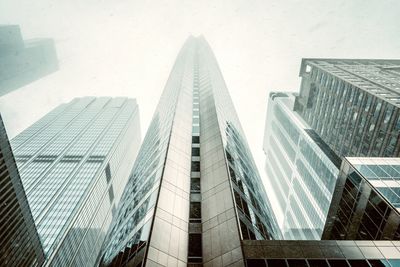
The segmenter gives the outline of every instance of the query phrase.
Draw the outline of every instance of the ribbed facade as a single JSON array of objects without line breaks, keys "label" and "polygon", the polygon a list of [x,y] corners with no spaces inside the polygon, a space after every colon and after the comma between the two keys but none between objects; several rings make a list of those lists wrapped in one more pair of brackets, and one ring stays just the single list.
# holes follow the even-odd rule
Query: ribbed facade
[{"label": "ribbed facade", "polygon": [[19,26],[13,25],[0,25],[0,96],[4,95],[8,93],[55,71],[58,69],[58,62],[54,42],[50,39],[39,39],[24,41],[21,34]]},{"label": "ribbed facade", "polygon": [[44,261],[44,253],[36,229],[24,190],[21,181],[3,122],[0,116],[0,266],[41,266]]},{"label": "ribbed facade", "polygon": [[140,142],[140,129],[138,107],[135,100],[125,98],[91,97],[75,98],[70,103],[59,106],[30,127],[14,138],[11,142],[25,191],[46,256],[46,266],[94,266],[107,231],[112,219],[137,153]]},{"label": "ribbed facade", "polygon": [[327,59],[303,59],[300,74],[302,82],[299,96],[296,100],[295,109],[316,132],[335,152],[339,157],[350,156],[364,157],[368,156],[377,157],[400,157],[400,60],[389,60]]},{"label": "ribbed facade", "polygon": [[190,37],[178,55],[131,174],[118,211],[118,217],[113,226],[104,249],[103,266],[110,266],[229,266],[244,266],[241,239],[270,239],[280,237],[280,233],[268,202],[259,176],[219,68],[209,46],[203,38]]},{"label": "ribbed facade", "polygon": [[284,214],[281,223],[282,232],[285,239],[296,240],[317,240],[321,238],[322,233],[335,186],[340,165],[340,158],[336,157],[333,152],[300,117],[293,109],[295,95],[291,93],[271,93],[269,98],[264,140],[264,150],[266,157],[265,167],[268,179],[273,188],[279,204],[274,206],[274,212]]}]

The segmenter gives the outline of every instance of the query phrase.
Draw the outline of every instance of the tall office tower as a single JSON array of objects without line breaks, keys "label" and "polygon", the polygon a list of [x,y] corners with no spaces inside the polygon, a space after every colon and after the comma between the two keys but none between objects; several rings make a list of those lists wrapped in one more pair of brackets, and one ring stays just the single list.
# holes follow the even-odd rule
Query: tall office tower
[{"label": "tall office tower", "polygon": [[54,43],[51,39],[39,39],[23,41],[19,26],[14,25],[0,26],[0,96],[4,95],[18,88],[38,79],[55,71],[58,69],[58,63]]},{"label": "tall office tower", "polygon": [[215,58],[204,38],[190,37],[178,55],[131,174],[118,211],[118,216],[107,239],[103,261],[103,266],[200,266],[244,266],[242,246],[242,240],[280,238],[280,233],[267,199],[262,182],[257,171],[228,92]]},{"label": "tall office tower", "polygon": [[369,156],[378,157],[400,157],[400,60],[367,60],[337,59],[303,59],[300,72],[302,79],[300,94],[295,103],[295,109],[316,132],[340,157],[351,156],[364,157]]},{"label": "tall office tower", "polygon": [[320,139],[313,129],[311,129],[293,109],[296,94],[290,93],[271,93],[269,98],[264,140],[264,151],[266,155],[266,162],[265,166],[268,179],[271,184],[279,204],[273,206],[275,214],[283,214],[280,224],[285,239],[298,240],[313,240],[321,238],[340,166],[341,161],[324,141]]},{"label": "tall office tower", "polygon": [[135,100],[125,98],[93,97],[75,98],[67,104],[62,104],[17,136],[11,141],[23,184],[32,213],[46,256],[45,266],[94,266],[107,231],[110,225],[139,148],[140,138],[140,131],[138,107]]},{"label": "tall office tower", "polygon": [[21,181],[4,126],[0,116],[0,210],[0,266],[41,266],[44,261],[44,254],[41,243],[38,236],[32,216]]},{"label": "tall office tower", "polygon": [[332,202],[323,236],[324,239],[346,239],[369,240],[400,240],[400,158],[346,158],[343,162]]}]

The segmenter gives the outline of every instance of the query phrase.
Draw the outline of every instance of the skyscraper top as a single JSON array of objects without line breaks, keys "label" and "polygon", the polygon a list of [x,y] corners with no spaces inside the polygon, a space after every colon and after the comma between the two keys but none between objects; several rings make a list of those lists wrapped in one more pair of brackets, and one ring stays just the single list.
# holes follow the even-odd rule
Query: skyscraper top
[{"label": "skyscraper top", "polygon": [[[335,59],[313,58],[303,58],[300,70],[300,76],[311,71],[313,67],[317,68],[322,74],[324,71],[334,76],[347,83],[355,86],[383,100],[399,107],[400,107],[400,60],[378,59]],[[330,86],[328,79],[325,78],[326,86]]]}]

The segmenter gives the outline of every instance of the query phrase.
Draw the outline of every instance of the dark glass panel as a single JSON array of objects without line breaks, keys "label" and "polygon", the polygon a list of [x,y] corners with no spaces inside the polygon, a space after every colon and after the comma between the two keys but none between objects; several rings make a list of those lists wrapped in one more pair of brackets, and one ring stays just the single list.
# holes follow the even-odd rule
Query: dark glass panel
[{"label": "dark glass panel", "polygon": [[201,257],[202,255],[202,238],[201,234],[189,234],[189,249],[188,256],[191,257]]},{"label": "dark glass panel", "polygon": [[192,150],[192,156],[200,156],[200,148],[193,147]]},{"label": "dark glass panel", "polygon": [[191,178],[191,190],[194,191],[200,191],[200,178]]},{"label": "dark glass panel", "polygon": [[325,261],[327,260],[320,259],[322,260],[316,259],[310,259],[309,261],[308,259],[309,266],[312,267],[329,267],[327,262]]},{"label": "dark glass panel", "polygon": [[307,264],[306,260],[300,259],[288,259],[287,262],[289,266],[290,267],[308,267]]},{"label": "dark glass panel", "polygon": [[199,202],[191,202],[190,205],[190,218],[197,218],[197,219],[201,218],[201,203]]},{"label": "dark glass panel", "polygon": [[346,260],[328,260],[329,263],[331,267],[349,267],[349,266]]},{"label": "dark glass panel", "polygon": [[191,171],[193,172],[200,171],[200,162],[198,161],[192,161],[191,164]]},{"label": "dark glass panel", "polygon": [[285,260],[283,259],[268,259],[267,262],[267,266],[270,267],[286,267],[287,265]]},{"label": "dark glass panel", "polygon": [[247,266],[248,267],[266,267],[266,264],[264,259],[248,259],[246,260]]},{"label": "dark glass panel", "polygon": [[378,259],[376,260],[368,260],[368,261],[372,267],[390,267],[389,263],[385,260],[384,259],[380,260]]},{"label": "dark glass panel", "polygon": [[369,265],[367,261],[365,260],[348,260],[348,261],[350,265],[350,266],[355,267],[369,267]]}]

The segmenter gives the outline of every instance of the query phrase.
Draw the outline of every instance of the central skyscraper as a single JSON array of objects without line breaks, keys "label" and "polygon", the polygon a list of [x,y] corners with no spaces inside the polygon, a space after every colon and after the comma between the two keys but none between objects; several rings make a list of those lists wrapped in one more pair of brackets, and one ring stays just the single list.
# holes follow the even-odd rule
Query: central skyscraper
[{"label": "central skyscraper", "polygon": [[180,52],[166,85],[122,197],[118,211],[117,219],[114,223],[105,244],[102,266],[244,266],[242,240],[251,239],[271,239],[280,238],[280,234],[263,186],[222,76],[213,53],[204,38],[190,37]]}]

